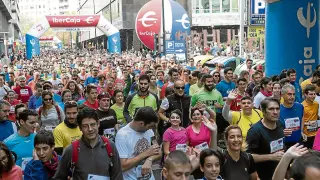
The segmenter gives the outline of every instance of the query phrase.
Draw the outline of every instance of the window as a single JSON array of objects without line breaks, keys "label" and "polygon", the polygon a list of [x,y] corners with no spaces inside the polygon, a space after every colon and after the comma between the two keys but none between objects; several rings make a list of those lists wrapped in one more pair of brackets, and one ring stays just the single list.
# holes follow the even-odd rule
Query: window
[{"label": "window", "polygon": [[201,0],[201,4],[202,8],[201,7],[202,11],[200,12],[205,13],[210,13],[210,9],[209,0]]},{"label": "window", "polygon": [[232,0],[232,8],[231,12],[239,12],[239,1],[237,0]]},{"label": "window", "polygon": [[220,0],[212,0],[212,13],[220,13],[220,4],[221,6]]},{"label": "window", "polygon": [[199,13],[199,0],[193,0],[193,6],[192,4],[193,8],[193,12],[198,13]]},{"label": "window", "polygon": [[222,12],[230,12],[230,0],[222,0]]}]

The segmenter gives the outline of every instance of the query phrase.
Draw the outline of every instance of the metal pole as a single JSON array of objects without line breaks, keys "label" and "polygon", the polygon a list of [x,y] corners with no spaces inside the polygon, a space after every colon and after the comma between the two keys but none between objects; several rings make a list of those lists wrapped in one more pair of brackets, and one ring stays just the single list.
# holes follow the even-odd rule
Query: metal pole
[{"label": "metal pole", "polygon": [[164,4],[165,4],[164,1],[166,0],[162,0],[162,24],[163,30],[162,28],[163,34],[163,53],[165,57],[166,55],[166,50],[165,46],[167,45],[165,45],[166,41],[166,36],[165,21],[165,16],[164,11],[165,13]]},{"label": "metal pole", "polygon": [[6,33],[4,33],[4,46],[5,50],[5,54],[8,58],[7,54],[8,56],[7,51],[7,44],[6,37]]},{"label": "metal pole", "polygon": [[243,0],[240,0],[240,24],[239,45],[239,55],[242,56],[244,52],[244,26],[245,16],[244,18],[245,12],[245,2],[247,1]]}]

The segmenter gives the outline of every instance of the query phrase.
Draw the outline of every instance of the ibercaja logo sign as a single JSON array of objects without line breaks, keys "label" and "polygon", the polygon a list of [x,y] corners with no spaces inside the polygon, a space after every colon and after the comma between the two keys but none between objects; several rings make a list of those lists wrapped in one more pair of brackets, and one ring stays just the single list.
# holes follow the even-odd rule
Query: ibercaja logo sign
[{"label": "ibercaja logo sign", "polygon": [[[139,11],[136,18],[135,24],[137,36],[144,45],[151,49],[154,49],[154,34],[161,34],[162,22],[162,0],[152,0],[144,5]],[[166,32],[169,32],[170,40],[184,40],[190,33],[190,24],[188,15],[184,8],[178,3],[174,1],[170,0],[164,0],[165,16],[165,26]]]}]

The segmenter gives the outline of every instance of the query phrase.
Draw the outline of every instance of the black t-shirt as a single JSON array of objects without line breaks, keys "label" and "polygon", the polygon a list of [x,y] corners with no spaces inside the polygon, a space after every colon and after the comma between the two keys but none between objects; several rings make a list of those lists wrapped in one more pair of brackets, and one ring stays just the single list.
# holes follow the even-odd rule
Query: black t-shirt
[{"label": "black t-shirt", "polygon": [[221,176],[222,176],[224,180],[233,180],[237,179],[242,180],[250,180],[250,174],[256,172],[256,166],[253,158],[251,154],[245,152],[241,152],[240,155],[240,157],[238,161],[234,161],[228,153],[226,150],[224,153],[225,158],[225,162],[222,167]]},{"label": "black t-shirt", "polygon": [[[284,144],[284,137],[283,128],[280,123],[277,123],[277,127],[276,128],[272,130],[267,128],[263,125],[262,121],[259,121],[250,128],[248,132],[246,142],[247,140],[248,148],[247,152],[254,154],[265,155],[274,153],[278,151],[283,150],[285,149]],[[259,176],[261,180],[271,180],[274,172],[278,163],[279,162],[273,161],[268,161],[264,162],[256,163],[257,171]]]},{"label": "black t-shirt", "polygon": [[100,123],[99,131],[99,135],[112,135],[110,134],[112,130],[110,129],[114,128],[117,123],[117,120],[115,111],[112,109],[108,109],[108,111],[102,111],[98,109],[97,108],[97,112]]}]

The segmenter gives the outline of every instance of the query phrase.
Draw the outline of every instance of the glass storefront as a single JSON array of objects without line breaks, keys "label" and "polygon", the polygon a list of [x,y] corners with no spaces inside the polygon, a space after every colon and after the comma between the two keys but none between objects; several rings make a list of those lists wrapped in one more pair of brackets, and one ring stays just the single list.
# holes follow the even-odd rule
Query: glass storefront
[{"label": "glass storefront", "polygon": [[192,7],[193,13],[199,14],[202,13],[215,13],[238,12],[239,10],[239,1],[241,0],[192,0]]}]

